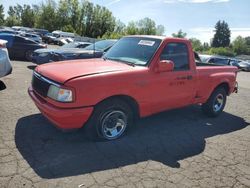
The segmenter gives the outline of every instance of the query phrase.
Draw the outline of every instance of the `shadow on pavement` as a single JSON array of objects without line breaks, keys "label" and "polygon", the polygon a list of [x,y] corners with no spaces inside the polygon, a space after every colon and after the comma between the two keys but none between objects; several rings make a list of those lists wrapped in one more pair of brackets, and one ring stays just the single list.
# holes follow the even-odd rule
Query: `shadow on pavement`
[{"label": "shadow on pavement", "polygon": [[0,91],[5,90],[7,88],[5,84],[3,84],[5,83],[0,80]]},{"label": "shadow on pavement", "polygon": [[118,140],[109,142],[92,142],[87,140],[83,130],[70,133],[64,133],[56,129],[40,114],[33,115],[22,118],[17,122],[15,133],[15,141],[18,149],[24,158],[40,177],[48,179],[78,175],[121,167],[145,161],[152,160],[157,161],[174,168],[180,168],[178,161],[201,153],[204,151],[206,140],[204,139],[218,135],[225,134],[245,128],[249,124],[241,118],[228,113],[223,113],[219,118],[208,118],[201,113],[199,107],[193,106],[187,108],[169,111],[139,120],[136,126],[130,130],[129,134]]},{"label": "shadow on pavement", "polygon": [[31,65],[27,66],[28,69],[33,70],[38,66],[36,65]]}]

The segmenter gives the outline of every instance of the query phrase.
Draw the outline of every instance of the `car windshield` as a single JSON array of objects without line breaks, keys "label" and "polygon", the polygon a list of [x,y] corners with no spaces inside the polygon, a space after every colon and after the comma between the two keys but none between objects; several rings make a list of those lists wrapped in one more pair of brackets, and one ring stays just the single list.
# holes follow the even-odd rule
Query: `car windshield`
[{"label": "car windshield", "polygon": [[211,56],[203,55],[199,55],[200,58],[203,63],[206,63],[210,57]]},{"label": "car windshield", "polygon": [[162,40],[158,39],[142,37],[126,37],[121,39],[105,54],[104,58],[107,59],[114,60],[126,63],[128,63],[136,65],[146,65],[151,59],[154,54],[158,48]]},{"label": "car windshield", "polygon": [[104,51],[111,46],[117,41],[115,40],[101,40],[103,41],[99,41],[94,44],[92,44],[88,46],[85,48],[83,49],[89,50],[93,50]]},{"label": "car windshield", "polygon": [[77,43],[71,42],[72,43],[68,43],[62,46],[61,48],[76,48],[77,47]]}]

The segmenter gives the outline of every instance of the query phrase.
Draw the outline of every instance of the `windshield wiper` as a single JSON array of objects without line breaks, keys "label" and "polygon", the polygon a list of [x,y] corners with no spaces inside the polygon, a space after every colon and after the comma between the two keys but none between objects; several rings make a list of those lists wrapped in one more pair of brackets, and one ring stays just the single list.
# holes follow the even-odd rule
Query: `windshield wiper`
[{"label": "windshield wiper", "polygon": [[109,60],[121,62],[134,67],[136,64],[132,62],[126,61],[119,58],[113,58],[103,57],[103,60],[106,60],[104,61]]}]

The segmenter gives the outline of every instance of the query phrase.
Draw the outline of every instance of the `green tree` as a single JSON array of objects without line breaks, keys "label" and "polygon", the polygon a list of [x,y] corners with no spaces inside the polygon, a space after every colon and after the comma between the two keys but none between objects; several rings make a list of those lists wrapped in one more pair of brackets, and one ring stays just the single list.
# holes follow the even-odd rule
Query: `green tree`
[{"label": "green tree", "polygon": [[210,47],[208,42],[204,42],[203,45],[203,50],[205,51],[209,50]]},{"label": "green tree", "polygon": [[4,8],[2,4],[0,4],[0,25],[3,25],[4,23]]},{"label": "green tree", "polygon": [[245,38],[244,38],[240,36],[238,36],[233,42],[232,44],[234,52],[238,54],[237,55],[243,54],[247,54],[247,44]]},{"label": "green tree", "polygon": [[228,25],[225,21],[218,21],[215,26],[215,32],[214,37],[212,41],[212,47],[228,47],[230,43],[230,40],[231,32]]},{"label": "green tree", "polygon": [[16,8],[12,6],[10,6],[8,12],[8,16],[5,21],[5,25],[8,26],[16,26],[21,25],[21,19],[19,19],[18,14],[16,11]]},{"label": "green tree", "polygon": [[24,5],[22,9],[21,18],[22,27],[23,26],[33,28],[35,25],[35,14],[33,10],[30,6],[31,5]]},{"label": "green tree", "polygon": [[126,28],[126,34],[131,35],[135,35],[139,33],[136,23],[134,21],[130,21],[132,22],[129,22]]},{"label": "green tree", "polygon": [[188,34],[184,32],[180,29],[177,33],[173,33],[172,36],[178,38],[185,38],[187,35]]},{"label": "green tree", "polygon": [[190,38],[189,40],[191,41],[193,49],[196,51],[202,51],[203,49],[203,48],[202,44],[200,40],[195,38]]},{"label": "green tree", "polygon": [[158,25],[156,29],[156,35],[163,35],[165,31],[165,27],[162,25]]},{"label": "green tree", "polygon": [[57,19],[56,9],[56,5],[55,1],[51,0],[47,0],[45,4],[43,3],[41,6],[37,26],[39,28],[45,28],[51,31],[58,29]]},{"label": "green tree", "polygon": [[139,34],[144,35],[155,35],[156,33],[156,26],[155,22],[151,19],[147,17],[146,18],[139,20],[137,24],[138,29],[139,33]]}]

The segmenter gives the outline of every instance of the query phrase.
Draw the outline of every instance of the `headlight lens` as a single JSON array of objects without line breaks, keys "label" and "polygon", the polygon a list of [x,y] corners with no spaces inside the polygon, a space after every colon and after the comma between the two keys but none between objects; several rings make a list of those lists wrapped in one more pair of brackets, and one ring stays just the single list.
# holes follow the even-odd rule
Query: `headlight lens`
[{"label": "headlight lens", "polygon": [[40,57],[44,57],[48,55],[50,53],[40,53],[39,55]]},{"label": "headlight lens", "polygon": [[72,91],[68,89],[64,89],[56,86],[54,85],[50,85],[47,96],[57,101],[62,102],[72,102],[73,100],[73,96]]}]

